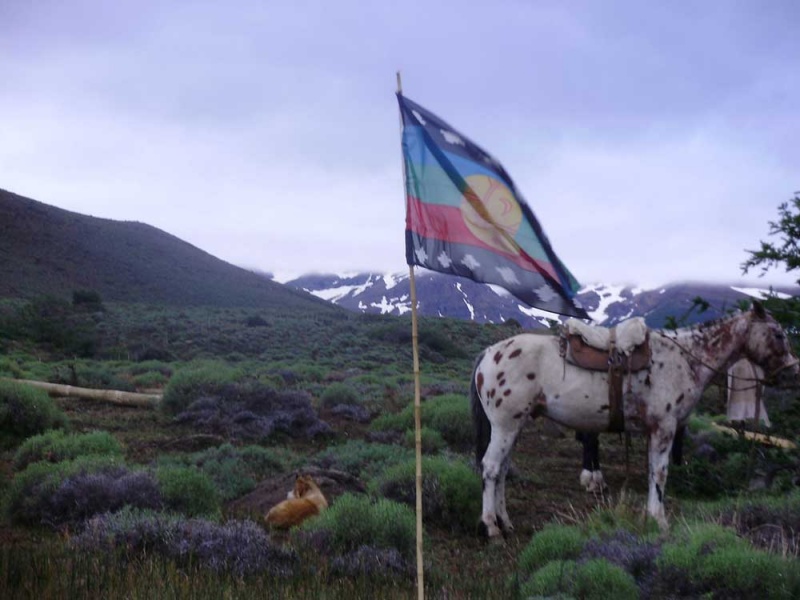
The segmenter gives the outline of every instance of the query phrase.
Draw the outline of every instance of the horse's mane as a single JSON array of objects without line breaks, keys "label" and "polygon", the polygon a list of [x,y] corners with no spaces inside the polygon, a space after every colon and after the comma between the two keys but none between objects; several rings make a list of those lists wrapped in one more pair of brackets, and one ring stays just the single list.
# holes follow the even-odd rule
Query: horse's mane
[{"label": "horse's mane", "polygon": [[713,329],[746,314],[745,311],[739,310],[732,313],[711,320],[697,323],[675,329],[671,329],[665,328],[654,330],[662,335],[662,336],[677,339],[688,337],[699,331],[707,329]]}]

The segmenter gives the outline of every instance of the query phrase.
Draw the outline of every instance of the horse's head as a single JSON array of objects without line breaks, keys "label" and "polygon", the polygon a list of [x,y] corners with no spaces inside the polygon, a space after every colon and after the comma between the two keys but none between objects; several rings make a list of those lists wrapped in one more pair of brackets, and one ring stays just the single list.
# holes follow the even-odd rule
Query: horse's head
[{"label": "horse's head", "polygon": [[760,303],[754,302],[750,317],[750,324],[744,350],[745,355],[753,362],[764,369],[766,383],[770,385],[796,383],[800,367],[800,363],[792,351],[787,335],[781,326],[774,318]]}]

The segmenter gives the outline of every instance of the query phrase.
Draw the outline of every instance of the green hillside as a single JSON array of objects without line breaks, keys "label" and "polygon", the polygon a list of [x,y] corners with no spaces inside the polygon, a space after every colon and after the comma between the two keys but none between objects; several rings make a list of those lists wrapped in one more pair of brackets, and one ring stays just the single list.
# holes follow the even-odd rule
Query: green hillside
[{"label": "green hillside", "polygon": [[195,306],[286,308],[325,311],[340,310],[315,297],[268,280],[256,274],[225,262],[157,228],[138,222],[124,222],[87,216],[61,209],[0,189],[0,298],[30,298],[45,295],[69,298],[74,290],[93,290],[109,301]]}]

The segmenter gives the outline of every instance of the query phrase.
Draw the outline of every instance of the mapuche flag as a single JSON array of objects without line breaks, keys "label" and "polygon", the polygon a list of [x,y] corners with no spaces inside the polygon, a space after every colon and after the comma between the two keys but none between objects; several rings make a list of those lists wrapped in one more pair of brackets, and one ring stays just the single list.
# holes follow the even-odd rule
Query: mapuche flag
[{"label": "mapuche flag", "polygon": [[499,285],[528,305],[555,313],[583,318],[589,317],[575,299],[579,284],[554,253],[542,228],[503,167],[489,154],[435,115],[398,93],[403,129],[402,143],[406,186],[406,256],[408,265],[417,265],[436,271],[466,277],[479,282]]}]

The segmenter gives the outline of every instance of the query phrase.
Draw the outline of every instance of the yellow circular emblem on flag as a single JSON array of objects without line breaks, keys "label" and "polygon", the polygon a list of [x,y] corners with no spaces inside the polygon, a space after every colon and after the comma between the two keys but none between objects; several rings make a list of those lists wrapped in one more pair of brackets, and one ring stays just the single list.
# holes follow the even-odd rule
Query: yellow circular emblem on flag
[{"label": "yellow circular emblem on flag", "polygon": [[[469,176],[465,178],[469,190],[465,192],[465,197],[460,206],[462,217],[469,230],[480,240],[494,248],[508,253],[519,254],[519,249],[513,239],[518,230],[522,220],[522,212],[518,202],[508,187],[498,180],[483,174]],[[470,189],[475,195],[470,194]]]}]

